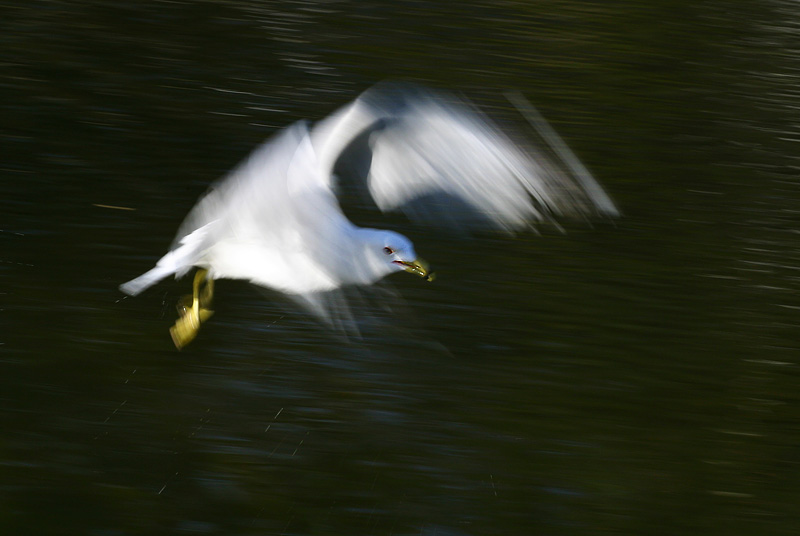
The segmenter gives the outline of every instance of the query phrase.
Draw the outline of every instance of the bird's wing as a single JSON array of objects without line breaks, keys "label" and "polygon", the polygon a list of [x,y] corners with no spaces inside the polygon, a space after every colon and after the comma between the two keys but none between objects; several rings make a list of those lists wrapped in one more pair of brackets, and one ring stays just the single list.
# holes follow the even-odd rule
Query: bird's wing
[{"label": "bird's wing", "polygon": [[[547,148],[550,156],[532,144],[526,147],[516,144],[487,117],[472,105],[452,95],[415,87],[379,85],[363,94],[352,104],[317,126],[313,132],[322,150],[322,162],[333,168],[336,159],[359,158],[361,169],[368,169],[367,187],[377,206],[384,211],[403,210],[410,218],[460,229],[477,223],[508,230],[517,229],[531,222],[550,220],[558,216],[617,215],[614,205],[594,179],[582,166],[578,169],[563,158],[566,145]],[[551,145],[554,134],[542,134],[543,138]]]},{"label": "bird's wing", "polygon": [[[316,283],[302,278],[327,277],[326,268],[338,242],[330,237],[340,236],[341,229],[349,226],[325,177],[320,174],[305,122],[299,122],[281,131],[257,149],[231,173],[213,186],[188,214],[177,234],[174,247],[180,247],[185,238],[200,229],[208,229],[202,238],[204,245],[197,249],[221,272],[220,276],[247,279],[262,284],[269,283],[269,268],[294,267],[296,271],[287,272],[296,279],[292,285],[282,284],[268,285],[285,291],[312,289]],[[213,248],[242,245],[237,251],[257,253],[250,266],[245,266],[247,259],[238,259],[227,249],[225,254]],[[263,275],[260,282],[257,277],[248,277],[248,273],[258,273],[260,268]],[[241,266],[230,266],[238,261]],[[315,274],[305,270],[318,270]]]}]

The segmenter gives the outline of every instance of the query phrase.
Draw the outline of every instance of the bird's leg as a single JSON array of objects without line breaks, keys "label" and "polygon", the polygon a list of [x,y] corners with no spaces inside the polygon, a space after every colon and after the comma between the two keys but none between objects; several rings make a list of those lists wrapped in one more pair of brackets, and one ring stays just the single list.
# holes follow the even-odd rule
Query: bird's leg
[{"label": "bird's leg", "polygon": [[[213,279],[207,278],[207,270],[199,269],[195,275],[193,285],[193,292],[191,296],[187,295],[180,300],[177,307],[180,316],[170,331],[173,341],[178,349],[182,348],[195,338],[202,322],[206,321],[214,312],[207,307],[211,304],[213,293]],[[201,291],[200,286],[205,280],[205,285]]]},{"label": "bird's leg", "polygon": [[[214,280],[208,276],[205,280],[205,285],[199,296],[199,306],[201,311],[206,310],[209,314],[214,312],[209,309],[211,305],[213,300]],[[205,270],[202,271],[206,272]]]}]

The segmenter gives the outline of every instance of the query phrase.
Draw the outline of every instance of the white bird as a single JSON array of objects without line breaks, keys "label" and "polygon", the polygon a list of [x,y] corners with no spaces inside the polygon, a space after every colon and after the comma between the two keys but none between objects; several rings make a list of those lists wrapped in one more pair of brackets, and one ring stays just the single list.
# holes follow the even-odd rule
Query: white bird
[{"label": "white bird", "polygon": [[[181,225],[170,251],[148,272],[120,286],[122,291],[133,296],[171,274],[181,277],[197,266],[191,299],[183,301],[181,317],[170,332],[179,349],[194,338],[201,323],[211,315],[209,307],[214,279],[241,279],[316,303],[318,294],[350,285],[370,285],[393,272],[407,271],[432,280],[427,264],[418,259],[411,240],[393,231],[361,228],[348,221],[337,202],[335,167],[348,162],[365,172],[364,185],[381,211],[403,210],[410,218],[461,229],[477,224],[511,231],[562,215],[618,214],[612,202],[589,173],[539,116],[532,122],[563,165],[532,146],[525,149],[515,143],[474,106],[451,95],[417,87],[379,84],[313,127],[300,121],[277,133],[199,200]],[[520,95],[514,97],[528,116],[537,113]]]}]

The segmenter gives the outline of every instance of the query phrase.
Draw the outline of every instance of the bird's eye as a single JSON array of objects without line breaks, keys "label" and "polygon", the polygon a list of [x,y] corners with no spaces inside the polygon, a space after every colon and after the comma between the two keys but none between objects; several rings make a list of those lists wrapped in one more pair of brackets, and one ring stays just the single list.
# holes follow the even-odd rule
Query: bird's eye
[{"label": "bird's eye", "polygon": [[390,255],[394,253],[394,250],[391,248],[387,246],[388,247],[384,247],[383,250],[386,255]]}]

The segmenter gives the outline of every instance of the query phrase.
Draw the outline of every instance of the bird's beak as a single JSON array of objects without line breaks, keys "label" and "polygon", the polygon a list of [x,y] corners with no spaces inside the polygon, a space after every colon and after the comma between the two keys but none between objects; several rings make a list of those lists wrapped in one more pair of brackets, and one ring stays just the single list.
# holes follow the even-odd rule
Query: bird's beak
[{"label": "bird's beak", "polygon": [[435,273],[430,271],[429,263],[419,258],[412,262],[400,261],[400,264],[404,266],[405,271],[409,272],[424,278],[429,282],[433,281],[435,277]]}]

